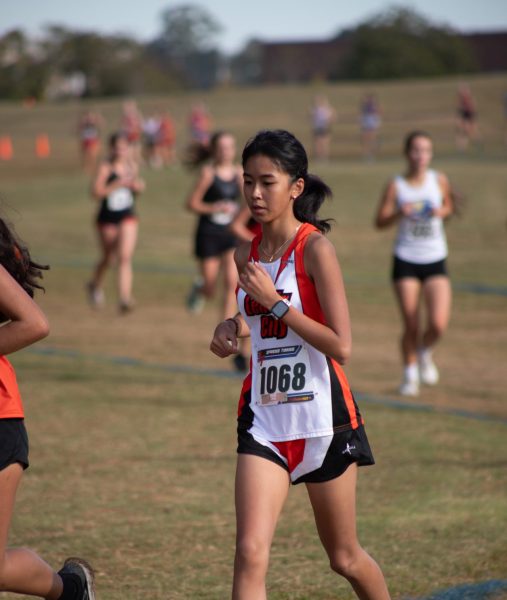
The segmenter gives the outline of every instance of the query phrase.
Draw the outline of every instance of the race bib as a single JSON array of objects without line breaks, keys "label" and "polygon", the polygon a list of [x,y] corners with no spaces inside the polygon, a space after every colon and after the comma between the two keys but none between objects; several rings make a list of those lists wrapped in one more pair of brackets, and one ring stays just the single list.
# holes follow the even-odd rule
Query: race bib
[{"label": "race bib", "polygon": [[130,189],[126,188],[116,188],[107,198],[107,208],[111,211],[118,211],[125,210],[132,207],[134,203],[133,195]]},{"label": "race bib", "polygon": [[233,202],[228,202],[231,210],[218,212],[210,214],[210,220],[214,223],[218,225],[229,225],[233,220],[237,212],[238,207],[237,203]]},{"label": "race bib", "polygon": [[433,226],[433,221],[429,219],[419,219],[415,220],[411,220],[409,228],[411,236],[418,239],[426,239],[434,237]]},{"label": "race bib", "polygon": [[285,403],[303,402],[313,400],[315,395],[311,387],[313,381],[308,352],[302,344],[276,347],[258,351],[256,364],[257,376],[256,403],[261,406],[270,406]]},{"label": "race bib", "polygon": [[426,239],[434,236],[432,214],[433,207],[430,201],[426,200],[413,203],[412,206],[414,211],[412,216],[410,219],[410,223],[409,227],[411,236],[418,239]]}]

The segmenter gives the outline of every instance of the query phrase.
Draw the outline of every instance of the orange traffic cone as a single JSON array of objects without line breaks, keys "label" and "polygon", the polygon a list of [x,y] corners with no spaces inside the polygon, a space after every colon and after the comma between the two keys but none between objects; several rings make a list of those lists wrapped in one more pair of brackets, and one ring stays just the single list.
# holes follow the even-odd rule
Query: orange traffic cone
[{"label": "orange traffic cone", "polygon": [[40,134],[36,137],[35,146],[35,150],[37,158],[49,158],[51,151],[50,145],[49,138],[47,134]]},{"label": "orange traffic cone", "polygon": [[0,136],[0,160],[8,160],[12,159],[13,155],[13,148],[11,138],[8,136]]}]

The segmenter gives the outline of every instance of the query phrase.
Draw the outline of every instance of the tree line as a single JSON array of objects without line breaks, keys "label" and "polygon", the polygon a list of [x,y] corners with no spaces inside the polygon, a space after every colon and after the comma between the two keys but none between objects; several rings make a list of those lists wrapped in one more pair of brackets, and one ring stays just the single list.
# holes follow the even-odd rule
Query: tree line
[{"label": "tree line", "polygon": [[[146,93],[159,93],[188,88],[206,89],[226,80],[235,83],[262,83],[262,42],[248,43],[236,56],[225,56],[218,45],[223,27],[207,9],[197,5],[186,4],[165,9],[161,14],[160,33],[151,41],[142,43],[128,36],[110,35],[75,30],[58,25],[48,26],[40,39],[32,39],[20,29],[9,31],[0,38],[0,99],[47,98],[66,96],[99,97]],[[477,67],[472,52],[460,35],[448,27],[436,25],[410,9],[399,8],[386,11],[350,30],[337,33],[347,39],[348,52],[333,71],[332,79],[372,79],[446,75],[473,72]],[[240,70],[241,77],[234,76]]]}]

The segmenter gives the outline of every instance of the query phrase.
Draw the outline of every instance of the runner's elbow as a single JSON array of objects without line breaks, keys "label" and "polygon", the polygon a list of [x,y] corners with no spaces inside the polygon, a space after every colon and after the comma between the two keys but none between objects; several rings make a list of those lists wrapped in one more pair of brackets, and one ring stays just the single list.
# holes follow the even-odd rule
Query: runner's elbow
[{"label": "runner's elbow", "polygon": [[346,343],[340,342],[336,347],[332,357],[335,360],[341,365],[345,365],[350,358],[351,354],[351,343]]}]

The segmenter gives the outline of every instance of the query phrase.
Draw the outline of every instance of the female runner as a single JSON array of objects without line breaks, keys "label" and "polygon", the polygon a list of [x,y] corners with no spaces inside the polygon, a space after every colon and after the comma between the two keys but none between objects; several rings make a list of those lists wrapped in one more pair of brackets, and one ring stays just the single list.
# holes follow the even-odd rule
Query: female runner
[{"label": "female runner", "polygon": [[112,135],[110,139],[110,158],[100,166],[93,184],[92,192],[95,198],[101,201],[100,208],[96,219],[102,255],[96,266],[92,279],[87,285],[89,300],[93,307],[98,308],[105,302],[102,284],[107,269],[112,263],[113,259],[117,259],[118,269],[118,291],[120,312],[125,313],[133,309],[132,288],[133,279],[132,258],[137,239],[138,223],[134,205],[136,196],[145,189],[144,181],[139,177],[137,164],[132,160],[128,141],[125,134],[120,132]]},{"label": "female runner", "polygon": [[[451,288],[446,266],[447,246],[443,221],[453,213],[453,202],[449,183],[446,175],[430,169],[433,152],[431,137],[423,131],[413,131],[405,138],[404,153],[407,163],[407,170],[403,176],[398,176],[389,183],[381,199],[375,221],[377,228],[384,228],[398,222],[398,233],[394,248],[392,279],[403,322],[401,345],[404,368],[403,379],[399,390],[402,395],[418,395],[420,383],[434,385],[439,381],[439,374],[432,358],[433,347],[447,328],[451,305]],[[421,296],[426,306],[428,323],[423,331],[420,325],[419,310]]]},{"label": "female runner", "polygon": [[[209,149],[201,147],[193,163],[198,164],[210,159],[201,169],[198,179],[187,200],[187,208],[199,216],[195,239],[195,254],[199,262],[201,277],[194,284],[187,300],[189,310],[196,312],[202,308],[204,300],[214,297],[218,277],[221,269],[224,280],[224,294],[222,314],[224,318],[233,316],[236,311],[235,291],[237,283],[237,272],[234,260],[234,251],[237,245],[237,239],[230,230],[230,226],[240,207],[241,200],[242,170],[235,162],[236,148],[234,136],[226,132],[217,132],[211,138]],[[246,357],[241,353],[234,356],[234,364],[239,371],[246,371]]]},{"label": "female runner", "polygon": [[24,412],[14,370],[5,356],[32,344],[48,335],[48,323],[43,313],[32,299],[35,288],[41,288],[37,281],[43,267],[32,261],[28,250],[17,239],[4,220],[0,218],[0,323],[4,324],[0,328],[0,590],[40,597],[49,600],[95,600],[93,570],[83,559],[68,558],[58,574],[40,557],[34,552],[25,548],[7,548],[8,533],[14,508],[16,494],[24,469],[28,468],[28,440],[24,422]]},{"label": "female runner", "polygon": [[233,590],[233,600],[258,600],[266,598],[265,580],[273,534],[291,483],[306,483],[320,538],[329,557],[331,568],[349,580],[359,599],[386,600],[389,595],[381,570],[376,563],[360,546],[356,535],[355,504],[357,466],[374,463],[359,412],[340,364],[345,363],[352,351],[348,308],[340,269],[333,246],[323,235],[329,228],[329,223],[318,218],[318,210],[330,190],[321,180],[307,173],[307,155],[299,141],[285,130],[260,131],[243,150],[244,195],[254,217],[262,226],[262,234],[239,247],[235,256],[239,274],[238,302],[241,313],[217,325],[210,349],[221,358],[237,352],[238,338],[250,335],[252,346],[251,370],[244,382],[239,403],[236,487],[237,535]]}]

